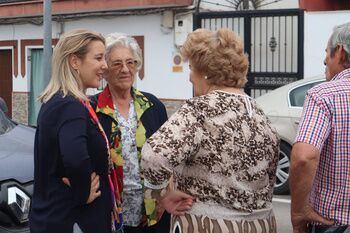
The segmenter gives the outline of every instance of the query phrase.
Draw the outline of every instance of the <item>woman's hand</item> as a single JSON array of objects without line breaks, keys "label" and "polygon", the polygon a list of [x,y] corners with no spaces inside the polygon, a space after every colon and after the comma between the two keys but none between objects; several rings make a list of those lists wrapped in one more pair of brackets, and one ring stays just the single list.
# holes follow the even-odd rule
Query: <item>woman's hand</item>
[{"label": "woman's hand", "polygon": [[[94,171],[91,175],[91,182],[90,193],[89,197],[87,201],[87,204],[89,204],[95,200],[95,199],[101,195],[101,191],[99,190],[98,190],[100,185],[99,181],[99,177]],[[64,183],[70,187],[71,185],[69,179],[65,177],[63,177],[62,180]]]},{"label": "woman's hand", "polygon": [[174,215],[184,215],[186,211],[190,210],[192,208],[193,202],[194,201],[193,197],[183,192],[179,191],[169,191],[159,200],[159,204],[169,213],[173,214]]}]

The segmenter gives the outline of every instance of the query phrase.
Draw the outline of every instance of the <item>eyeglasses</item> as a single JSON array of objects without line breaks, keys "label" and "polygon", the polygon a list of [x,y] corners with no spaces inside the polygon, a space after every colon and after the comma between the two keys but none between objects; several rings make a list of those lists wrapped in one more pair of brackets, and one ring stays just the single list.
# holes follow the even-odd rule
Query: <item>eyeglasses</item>
[{"label": "eyeglasses", "polygon": [[123,68],[124,65],[126,65],[126,66],[129,70],[133,70],[137,64],[137,61],[136,60],[128,59],[124,61],[122,60],[118,60],[112,61],[111,68],[112,68],[119,71]]}]

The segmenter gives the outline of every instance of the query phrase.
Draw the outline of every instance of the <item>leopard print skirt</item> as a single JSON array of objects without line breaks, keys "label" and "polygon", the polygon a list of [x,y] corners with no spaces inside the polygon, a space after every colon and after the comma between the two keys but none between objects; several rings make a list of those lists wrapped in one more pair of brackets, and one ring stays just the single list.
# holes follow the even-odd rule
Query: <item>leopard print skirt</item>
[{"label": "leopard print skirt", "polygon": [[186,213],[184,216],[172,216],[171,223],[170,233],[277,233],[275,216],[271,216],[267,219],[245,220],[234,221],[230,220],[220,219],[211,219],[205,216],[198,216]]}]

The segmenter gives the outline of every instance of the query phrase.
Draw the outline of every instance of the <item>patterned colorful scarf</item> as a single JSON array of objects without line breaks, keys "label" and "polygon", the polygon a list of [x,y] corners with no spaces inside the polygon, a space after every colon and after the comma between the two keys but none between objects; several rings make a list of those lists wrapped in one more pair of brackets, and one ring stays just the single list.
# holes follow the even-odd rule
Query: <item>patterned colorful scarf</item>
[{"label": "patterned colorful scarf", "polygon": [[91,119],[97,127],[105,140],[108,154],[108,164],[109,162],[108,175],[109,185],[112,192],[111,194],[112,200],[112,204],[113,206],[111,215],[112,219],[112,232],[122,231],[123,219],[122,215],[121,202],[120,189],[119,191],[118,178],[117,171],[113,162],[112,161],[110,145],[107,137],[97,116],[95,112],[91,106],[89,101],[87,101],[81,100],[82,103],[88,111]]},{"label": "patterned colorful scarf", "polygon": [[[121,201],[122,203],[123,189],[123,161],[122,152],[121,133],[120,129],[118,125],[118,121],[115,115],[115,111],[113,103],[109,89],[108,85],[99,95],[96,109],[96,113],[101,113],[108,116],[112,118],[111,133],[109,140],[111,144],[111,157],[116,167],[118,184],[119,189],[120,193]],[[141,117],[146,110],[152,106],[152,104],[141,92],[134,88],[131,90],[137,117],[136,142],[137,149],[139,162],[140,164],[141,158],[141,151],[142,147],[146,140],[146,130],[143,125],[141,121]],[[156,203],[155,199],[145,199],[144,201],[147,215],[148,225],[153,225],[157,222],[156,209]],[[142,185],[143,187],[143,178],[142,174],[140,175]]]}]

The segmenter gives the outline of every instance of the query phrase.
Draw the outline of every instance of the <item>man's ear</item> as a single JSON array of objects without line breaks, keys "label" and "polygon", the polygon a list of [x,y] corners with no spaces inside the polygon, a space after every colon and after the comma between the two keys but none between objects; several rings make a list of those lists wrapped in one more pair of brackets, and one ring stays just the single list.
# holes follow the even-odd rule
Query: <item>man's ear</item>
[{"label": "man's ear", "polygon": [[342,65],[347,63],[347,54],[342,44],[338,44],[337,46],[337,50],[339,58],[339,61]]},{"label": "man's ear", "polygon": [[79,64],[80,60],[77,55],[73,54],[72,53],[69,57],[69,62],[73,69],[77,70],[79,68]]}]

